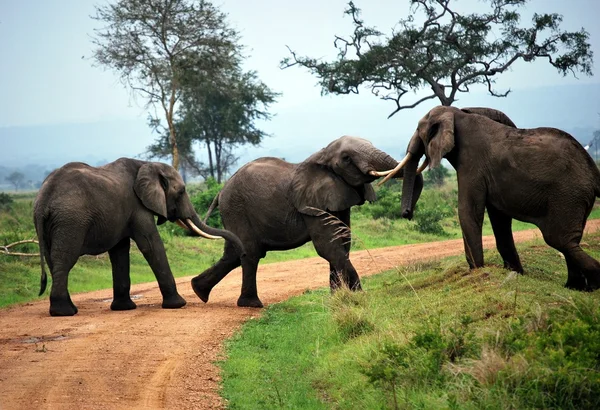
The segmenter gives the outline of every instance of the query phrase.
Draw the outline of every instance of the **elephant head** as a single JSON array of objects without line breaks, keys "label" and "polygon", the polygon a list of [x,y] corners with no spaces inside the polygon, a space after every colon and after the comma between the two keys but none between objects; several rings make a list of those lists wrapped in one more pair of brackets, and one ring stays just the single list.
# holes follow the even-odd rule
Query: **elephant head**
[{"label": "elephant head", "polygon": [[[374,201],[376,196],[371,183],[376,179],[388,173],[399,164],[389,155],[373,146],[369,141],[358,137],[344,136],[332,142],[326,147],[311,156],[296,168],[291,184],[291,200],[296,209],[305,214],[316,215],[321,211],[339,211],[348,209],[353,206],[362,204],[366,201]],[[421,192],[422,186],[422,176],[413,181],[411,196],[416,203]],[[401,179],[405,173],[401,172],[396,176]]]},{"label": "elephant head", "polygon": [[[417,128],[408,144],[406,156],[393,171],[386,176],[380,183],[384,182],[393,176],[395,172],[404,169],[404,180],[401,210],[403,218],[411,219],[416,201],[411,199],[411,195],[414,191],[415,179],[428,165],[432,168],[439,166],[443,157],[449,156],[455,147],[454,128],[454,117],[456,110],[467,114],[482,115],[502,124],[516,128],[514,122],[505,114],[501,111],[489,108],[477,107],[460,109],[452,107],[438,106],[429,111],[424,117],[419,120]],[[417,169],[420,159],[425,154],[425,162]]]},{"label": "elephant head", "polygon": [[144,206],[158,217],[157,224],[162,224],[166,221],[174,222],[183,228],[207,239],[218,239],[223,238],[233,242],[241,256],[243,252],[243,248],[239,238],[228,231],[210,227],[200,220],[190,200],[185,188],[185,184],[180,175],[171,165],[155,162],[147,162],[140,167],[134,183],[134,191]]}]

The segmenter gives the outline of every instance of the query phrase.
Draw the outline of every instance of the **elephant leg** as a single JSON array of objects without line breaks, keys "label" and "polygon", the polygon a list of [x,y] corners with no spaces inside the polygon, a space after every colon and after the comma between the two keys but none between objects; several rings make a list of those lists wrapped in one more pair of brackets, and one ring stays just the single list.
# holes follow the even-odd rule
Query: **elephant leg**
[{"label": "elephant leg", "polygon": [[133,238],[145,258],[150,266],[157,280],[163,299],[162,308],[179,308],[184,306],[187,302],[178,294],[174,278],[169,265],[164,247],[157,230],[141,234],[136,234]]},{"label": "elephant leg", "polygon": [[459,182],[459,202],[458,207],[459,219],[463,236],[466,259],[471,269],[482,267],[484,263],[482,239],[482,230],[485,208],[485,190],[481,188],[477,189],[473,186],[461,190]]},{"label": "elephant leg", "polygon": [[496,241],[496,246],[498,251],[503,259],[505,269],[513,270],[519,273],[523,273],[523,269],[514,242],[511,225],[512,225],[512,218],[499,210],[488,204],[487,207],[488,214]]},{"label": "elephant leg", "polygon": [[[355,278],[348,277],[347,270],[341,271],[336,270],[336,269],[332,263],[330,263],[330,289],[333,291],[341,287],[343,283],[349,284],[358,282],[360,288],[360,281],[357,273]],[[344,231],[344,237],[342,240],[344,248],[346,254],[349,255],[351,248],[351,230],[350,232],[351,225],[350,210],[332,213],[344,224],[348,227],[348,232]],[[351,270],[355,269],[352,266]],[[346,272],[346,277],[343,276]]]},{"label": "elephant leg", "polygon": [[68,289],[68,276],[71,270],[79,258],[79,248],[72,246],[72,242],[66,243],[62,241],[55,240],[49,253],[48,266],[50,269],[52,277],[52,285],[50,295],[50,305],[49,312],[51,316],[73,316],[79,311],[72,301]]},{"label": "elephant leg", "polygon": [[217,263],[192,279],[191,282],[192,287],[197,296],[204,302],[208,302],[209,296],[212,289],[230,272],[234,269],[240,266],[241,262],[234,246],[228,241],[226,241],[224,247],[224,251],[223,255]]},{"label": "elephant leg", "polygon": [[[330,224],[331,220],[326,220],[322,217],[312,217],[306,216],[305,221],[312,241],[316,251],[320,256],[328,261],[330,265],[330,287],[332,291],[338,288],[342,283],[346,285],[352,290],[362,290],[359,276],[349,258],[350,244],[350,232],[341,232],[337,229],[344,226],[340,224]],[[350,212],[348,210],[334,214],[341,221],[349,227]]]},{"label": "elephant leg", "polygon": [[593,258],[583,251],[580,245],[583,231],[584,223],[575,230],[570,229],[571,232],[558,221],[558,225],[555,219],[553,223],[544,224],[540,227],[545,241],[548,245],[558,250],[565,256],[568,272],[568,277],[565,287],[572,289],[591,291],[600,288],[600,262]]},{"label": "elephant leg", "polygon": [[111,304],[111,310],[127,310],[136,309],[136,304],[130,299],[130,288],[131,284],[130,277],[130,238],[128,237],[120,241],[116,246],[108,251],[112,267],[113,287],[113,300]]},{"label": "elephant leg", "polygon": [[242,285],[241,294],[236,304],[241,307],[251,307],[262,308],[263,305],[258,296],[257,291],[256,275],[259,261],[261,257],[257,253],[249,251],[246,249],[247,255],[241,258],[242,272]]}]

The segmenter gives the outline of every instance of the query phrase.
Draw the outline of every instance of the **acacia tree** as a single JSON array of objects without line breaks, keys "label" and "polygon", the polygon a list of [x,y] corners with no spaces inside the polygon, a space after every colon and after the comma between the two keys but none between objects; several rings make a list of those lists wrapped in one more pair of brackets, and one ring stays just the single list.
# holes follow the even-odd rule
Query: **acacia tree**
[{"label": "acacia tree", "polygon": [[[511,90],[498,91],[494,88],[495,78],[518,61],[532,62],[537,59],[544,59],[564,75],[579,72],[590,75],[593,61],[588,32],[584,29],[574,32],[561,31],[562,16],[557,14],[534,14],[531,26],[524,28],[519,26],[520,14],[516,11],[529,0],[485,0],[491,10],[486,13],[461,14],[450,4],[452,0],[411,0],[410,16],[398,22],[399,29],[386,36],[375,28],[365,25],[358,7],[351,0],[344,13],[352,18],[354,30],[348,37],[335,36],[334,46],[339,50],[335,61],[325,62],[318,59],[300,56],[288,46],[291,56],[281,60],[281,68],[296,66],[305,67],[319,79],[323,94],[359,94],[359,86],[365,86],[381,99],[394,101],[396,108],[387,118],[404,109],[413,108],[427,100],[437,98],[441,105],[449,106],[456,101],[458,92],[469,92],[471,86],[484,84],[492,96],[505,97]],[[405,94],[428,88],[432,92],[421,98],[405,103]],[[415,17],[422,12],[423,18]]]},{"label": "acacia tree", "polygon": [[[209,78],[191,81],[184,85],[181,105],[175,127],[178,131],[185,151],[185,163],[199,175],[205,178],[211,177],[220,183],[227,172],[236,162],[238,158],[233,153],[236,146],[247,144],[258,145],[267,134],[256,125],[256,120],[268,120],[272,117],[267,111],[268,106],[275,101],[278,94],[272,91],[267,85],[260,81],[254,71],[242,72],[239,59],[232,69],[223,71]],[[167,140],[164,133],[148,150],[151,156],[159,156]],[[195,142],[206,149],[208,163],[197,161],[193,149]]]},{"label": "acacia tree", "polygon": [[92,41],[96,47],[93,55],[95,62],[118,72],[125,86],[147,100],[146,108],[152,106],[163,111],[169,133],[169,149],[174,167],[179,169],[179,149],[174,119],[177,103],[181,96],[183,84],[188,76],[208,75],[229,65],[231,53],[236,51],[234,45],[238,34],[226,25],[226,16],[207,0],[119,0],[113,4],[96,6],[96,14],[93,18],[106,25],[96,31]]},{"label": "acacia tree", "polygon": [[8,182],[9,182],[15,187],[15,191],[17,191],[22,185],[25,179],[25,175],[19,171],[15,171],[5,178]]}]

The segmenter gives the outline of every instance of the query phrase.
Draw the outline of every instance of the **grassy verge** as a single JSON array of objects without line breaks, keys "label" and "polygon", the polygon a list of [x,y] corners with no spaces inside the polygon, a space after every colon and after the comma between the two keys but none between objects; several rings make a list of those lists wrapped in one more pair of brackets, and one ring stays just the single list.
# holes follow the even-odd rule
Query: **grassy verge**
[{"label": "grassy verge", "polygon": [[[463,257],[450,258],[444,261],[394,270],[364,279],[365,293],[341,291],[332,296],[327,289],[308,292],[303,295],[269,307],[259,319],[248,322],[227,345],[227,359],[223,361],[223,395],[232,409],[279,408],[325,409],[388,408],[500,409],[511,408],[599,408],[600,399],[600,293],[579,293],[565,289],[566,271],[564,261],[556,251],[539,241],[517,246],[528,274],[523,276],[510,273],[501,268],[501,261],[495,251],[485,252],[489,267],[469,272]],[[599,259],[600,233],[585,237],[585,250]]]}]

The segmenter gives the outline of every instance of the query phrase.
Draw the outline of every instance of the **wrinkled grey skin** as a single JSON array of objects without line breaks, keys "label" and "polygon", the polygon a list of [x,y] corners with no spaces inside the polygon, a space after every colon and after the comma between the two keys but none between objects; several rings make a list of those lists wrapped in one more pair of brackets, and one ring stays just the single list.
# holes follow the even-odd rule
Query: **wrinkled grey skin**
[{"label": "wrinkled grey skin", "polygon": [[[369,141],[360,138],[344,136],[336,140],[301,163],[292,164],[277,158],[260,158],[245,165],[229,179],[213,203],[218,202],[224,227],[240,237],[247,255],[240,260],[230,245],[226,244],[223,256],[216,264],[192,280],[192,287],[201,300],[207,303],[211,289],[232,270],[241,265],[243,272],[241,295],[237,302],[238,306],[255,307],[263,306],[258,296],[256,282],[256,273],[259,260],[265,256],[267,251],[293,249],[311,240],[319,255],[330,263],[330,285],[332,290],[344,283],[351,289],[357,290],[361,289],[359,276],[349,260],[350,242],[349,232],[340,237],[339,227],[350,226],[350,208],[376,199],[371,183],[376,177],[369,175],[369,171],[382,171],[394,168],[398,163],[387,154],[375,148]],[[422,189],[422,178],[418,177],[414,186],[416,202]]]},{"label": "wrinkled grey skin", "polygon": [[[466,257],[471,268],[483,267],[482,228],[485,208],[487,209],[499,252],[506,268],[522,273],[523,269],[513,241],[511,224],[513,219],[532,223],[539,227],[547,244],[564,254],[568,270],[566,287],[579,290],[594,290],[600,287],[600,263],[585,253],[579,245],[586,222],[596,197],[600,195],[600,172],[584,148],[570,135],[560,130],[552,128],[518,129],[508,117],[499,111],[485,108],[461,109],[441,106],[433,109],[420,120],[416,131],[407,149],[418,158],[425,154],[432,167],[438,166],[444,156],[456,170],[458,179],[458,212],[464,240]],[[403,189],[411,189],[405,178]]]},{"label": "wrinkled grey skin", "polygon": [[200,221],[190,201],[179,173],[171,166],[160,163],[121,158],[114,162],[97,168],[78,162],[69,163],[51,173],[44,182],[34,202],[34,221],[40,245],[42,275],[40,296],[46,288],[45,258],[52,275],[52,285],[50,297],[50,316],[70,316],[77,313],[77,309],[71,300],[68,290],[68,274],[81,255],[95,255],[108,251],[112,267],[114,300],[111,305],[111,310],[128,310],[137,307],[130,297],[130,239],[134,240],[155,274],[163,297],[162,308],[180,308],[186,304],[185,300],[179,295],[155,221],[157,215],[159,224],[170,221],[191,219],[195,225],[209,234],[222,236],[237,243],[231,247],[242,251],[240,240],[229,232],[208,227]]}]

